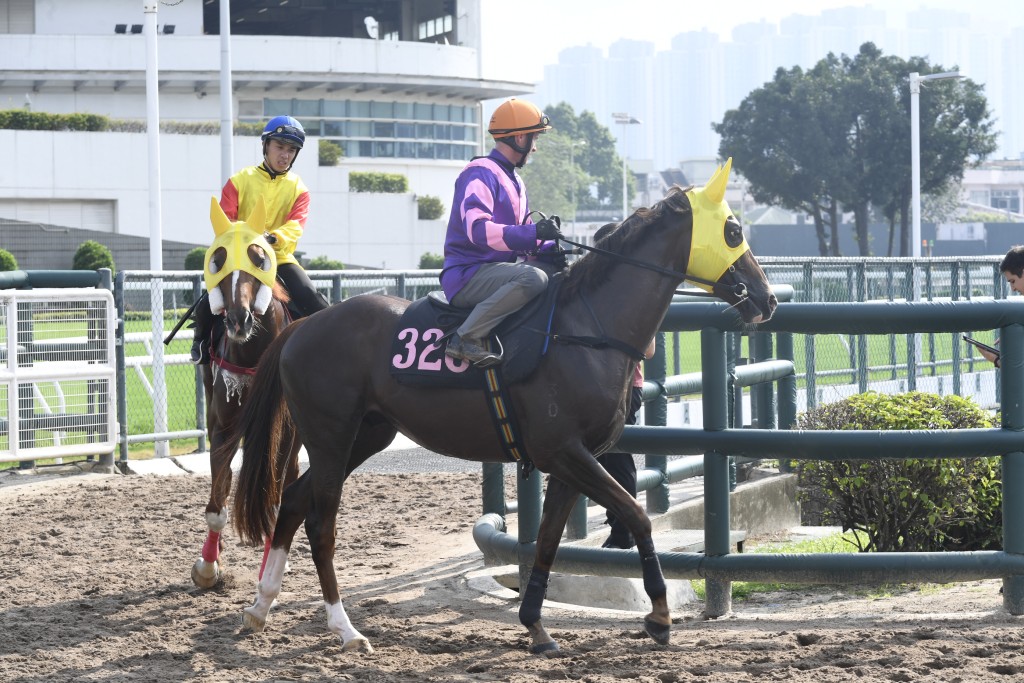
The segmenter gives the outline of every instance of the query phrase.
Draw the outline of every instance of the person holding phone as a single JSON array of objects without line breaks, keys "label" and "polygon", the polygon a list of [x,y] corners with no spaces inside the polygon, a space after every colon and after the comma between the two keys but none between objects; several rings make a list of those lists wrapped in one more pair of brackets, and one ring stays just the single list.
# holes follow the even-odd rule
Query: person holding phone
[{"label": "person holding phone", "polygon": [[[1024,294],[1024,245],[1018,245],[1010,248],[1000,263],[1000,271],[1010,287],[1011,292],[1015,292],[1019,294]],[[997,349],[982,345],[971,339],[964,338],[977,347],[982,356],[991,362],[998,368],[1000,356]],[[999,345],[998,338],[994,344]]]}]

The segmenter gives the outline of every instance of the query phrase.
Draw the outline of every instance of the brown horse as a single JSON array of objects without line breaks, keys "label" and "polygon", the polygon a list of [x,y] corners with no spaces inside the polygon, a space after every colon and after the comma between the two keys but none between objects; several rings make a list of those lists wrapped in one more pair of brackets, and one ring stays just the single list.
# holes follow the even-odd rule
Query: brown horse
[{"label": "brown horse", "polygon": [[[222,531],[227,522],[227,502],[231,480],[231,462],[239,444],[238,436],[233,430],[250,391],[250,386],[259,360],[272,341],[288,324],[287,295],[276,278],[276,262],[272,249],[262,238],[264,206],[261,199],[248,222],[231,223],[215,199],[211,206],[211,219],[217,237],[207,252],[205,268],[211,312],[223,315],[225,333],[219,346],[211,350],[211,363],[202,367],[206,404],[207,427],[210,437],[211,493],[206,509],[206,519],[209,531],[199,558],[192,568],[192,580],[200,588],[210,588],[219,581],[222,565],[220,554],[223,549]],[[301,444],[293,431],[282,434],[282,446],[279,450],[278,477],[283,472],[286,482],[294,481],[298,475],[297,454]]]},{"label": "brown horse", "polygon": [[[637,541],[646,589],[654,608],[645,618],[645,628],[657,643],[668,643],[671,622],[663,576],[651,536],[651,523],[641,506],[607,474],[594,458],[616,442],[624,425],[627,389],[640,353],[656,332],[681,281],[693,281],[732,305],[748,324],[770,319],[777,301],[724,198],[730,162],[702,189],[673,188],[662,202],[636,212],[602,243],[605,252],[588,254],[570,267],[557,299],[551,335],[562,339],[604,337],[612,344],[593,346],[552,343],[535,372],[508,390],[521,429],[520,442],[538,470],[549,475],[532,572],[518,614],[531,636],[531,653],[558,650],[540,621],[548,575],[568,516],[580,492],[624,521]],[[505,458],[482,391],[418,387],[399,383],[389,371],[397,321],[410,302],[392,297],[367,295],[350,298],[329,311],[287,329],[267,350],[240,425],[244,435],[244,457],[235,494],[234,522],[241,539],[255,543],[273,532],[273,543],[253,606],[244,609],[243,626],[261,631],[280,586],[292,538],[304,520],[324,598],[329,629],[341,639],[345,650],[373,651],[368,641],[351,623],[342,604],[333,564],[336,518],[344,481],[357,466],[387,446],[399,431],[430,451],[467,460],[497,462]],[[309,453],[309,471],[284,491],[278,515],[274,513],[279,487],[271,465],[276,432],[291,417]],[[444,357],[437,346],[427,348],[431,358]]]}]

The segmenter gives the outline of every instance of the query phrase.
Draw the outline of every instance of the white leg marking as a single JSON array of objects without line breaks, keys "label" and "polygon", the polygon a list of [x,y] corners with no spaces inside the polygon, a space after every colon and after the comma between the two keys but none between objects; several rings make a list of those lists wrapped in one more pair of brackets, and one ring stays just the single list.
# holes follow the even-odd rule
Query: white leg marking
[{"label": "white leg marking", "polygon": [[281,547],[270,551],[262,578],[257,585],[257,593],[253,606],[244,609],[243,620],[243,625],[255,631],[262,631],[270,609],[281,590],[282,582],[282,577],[287,560],[287,554]]},{"label": "white leg marking", "polygon": [[334,604],[325,602],[325,607],[327,614],[329,630],[341,639],[344,651],[361,651],[372,654],[373,649],[369,642],[352,624],[340,600]]},{"label": "white leg marking", "polygon": [[226,507],[221,509],[218,513],[206,512],[206,520],[210,531],[220,532],[226,527],[228,516]]}]

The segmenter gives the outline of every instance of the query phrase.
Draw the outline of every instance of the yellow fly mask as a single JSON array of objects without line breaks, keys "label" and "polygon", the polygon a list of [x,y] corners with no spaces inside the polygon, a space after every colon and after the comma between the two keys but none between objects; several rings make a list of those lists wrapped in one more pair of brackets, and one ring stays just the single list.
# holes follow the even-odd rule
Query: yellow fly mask
[{"label": "yellow fly mask", "polygon": [[[223,313],[225,306],[223,296],[218,286],[226,276],[243,271],[255,277],[261,284],[254,300],[253,311],[260,314],[265,312],[271,300],[277,265],[275,252],[263,235],[266,211],[264,201],[260,196],[247,221],[232,222],[222,210],[216,198],[211,201],[211,221],[216,237],[206,252],[204,264],[204,278],[209,297],[211,311],[216,315]],[[248,255],[248,248],[253,245],[260,247],[265,255],[260,264],[254,264]],[[220,248],[227,252],[223,263],[218,263],[212,258]]]},{"label": "yellow fly mask", "polygon": [[[731,156],[723,167],[718,168],[704,187],[691,189],[686,194],[690,202],[693,215],[693,221],[690,253],[686,273],[709,282],[716,282],[749,248],[734,218],[731,231],[729,221],[733,214],[724,198],[732,161]],[[712,285],[694,282],[700,288],[711,293]]]}]

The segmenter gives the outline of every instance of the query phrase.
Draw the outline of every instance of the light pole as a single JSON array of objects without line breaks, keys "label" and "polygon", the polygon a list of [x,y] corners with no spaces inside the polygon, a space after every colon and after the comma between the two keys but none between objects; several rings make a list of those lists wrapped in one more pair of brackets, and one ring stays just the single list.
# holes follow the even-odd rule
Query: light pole
[{"label": "light pole", "polygon": [[632,124],[640,124],[643,122],[627,113],[613,113],[612,116],[616,123],[623,125],[623,155],[622,178],[622,220],[626,220],[628,199],[627,194],[627,165],[626,142],[626,126]]},{"label": "light pole", "polygon": [[576,199],[576,186],[577,182],[576,171],[574,160],[574,149],[577,145],[581,146],[586,145],[586,139],[579,140],[570,140],[569,144],[570,164],[571,198],[572,210],[572,222],[570,232],[571,236],[574,241],[578,240],[576,232],[577,204]]},{"label": "light pole", "polygon": [[962,78],[958,71],[952,71],[920,76],[918,72],[913,72],[909,74],[910,88],[912,176],[912,248],[911,253],[914,258],[921,258],[921,222],[920,171],[920,126],[919,95],[922,82],[937,80]]}]

